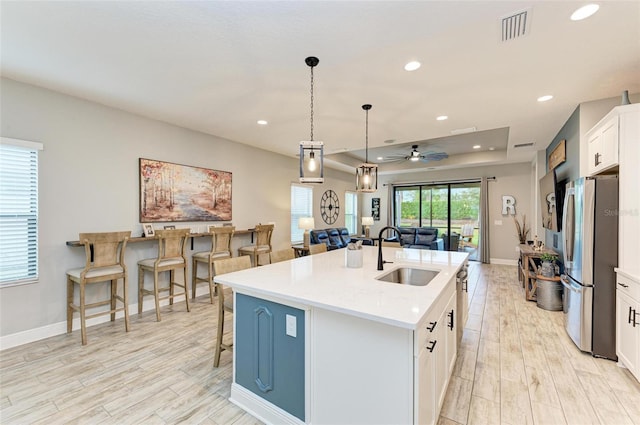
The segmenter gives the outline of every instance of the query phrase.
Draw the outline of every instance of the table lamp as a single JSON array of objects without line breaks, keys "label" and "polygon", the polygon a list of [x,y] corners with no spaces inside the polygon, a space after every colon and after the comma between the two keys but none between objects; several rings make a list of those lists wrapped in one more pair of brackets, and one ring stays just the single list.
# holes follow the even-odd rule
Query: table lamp
[{"label": "table lamp", "polygon": [[369,238],[370,234],[370,226],[374,224],[374,222],[373,217],[362,217],[362,224],[365,228],[365,237],[368,238]]},{"label": "table lamp", "polygon": [[304,247],[309,247],[310,243],[310,235],[309,231],[315,228],[314,217],[300,217],[298,221],[298,229],[304,229],[304,236],[303,243]]}]

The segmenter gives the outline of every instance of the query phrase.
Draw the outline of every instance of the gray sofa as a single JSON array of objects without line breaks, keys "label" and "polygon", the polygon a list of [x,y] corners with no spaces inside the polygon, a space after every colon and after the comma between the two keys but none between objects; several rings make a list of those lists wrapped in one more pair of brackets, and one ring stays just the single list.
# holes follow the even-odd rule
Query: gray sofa
[{"label": "gray sofa", "polygon": [[[342,227],[340,228],[314,229],[310,231],[310,244],[318,244],[322,243],[326,244],[328,250],[332,250],[344,248],[352,241],[358,240],[358,238],[352,239],[347,228]],[[371,245],[371,240],[366,240],[362,242],[365,245]]]},{"label": "gray sofa", "polygon": [[440,250],[444,250],[444,242],[442,238],[438,238],[438,229],[431,227],[400,227],[402,246],[406,248]]}]

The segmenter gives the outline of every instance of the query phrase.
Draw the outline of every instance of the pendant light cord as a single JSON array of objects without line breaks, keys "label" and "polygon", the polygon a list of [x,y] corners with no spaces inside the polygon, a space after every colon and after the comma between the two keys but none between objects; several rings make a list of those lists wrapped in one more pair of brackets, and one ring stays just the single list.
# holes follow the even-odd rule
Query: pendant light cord
[{"label": "pendant light cord", "polygon": [[366,111],[366,123],[365,140],[366,144],[365,155],[365,162],[368,163],[368,108]]},{"label": "pendant light cord", "polygon": [[314,131],[313,123],[314,111],[313,113],[314,96],[313,91],[314,81],[313,66],[310,66],[311,70],[311,77],[310,82],[311,80],[310,96],[311,100],[310,105],[310,121],[311,125],[310,130],[310,141],[313,141],[313,129]]}]

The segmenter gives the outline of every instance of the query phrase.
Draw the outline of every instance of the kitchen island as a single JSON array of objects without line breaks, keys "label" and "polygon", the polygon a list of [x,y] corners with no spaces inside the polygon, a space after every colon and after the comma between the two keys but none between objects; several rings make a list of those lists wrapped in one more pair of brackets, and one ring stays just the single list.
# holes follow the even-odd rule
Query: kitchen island
[{"label": "kitchen island", "polygon": [[[346,268],[346,250],[338,250],[215,277],[215,281],[233,288],[235,301],[234,324],[233,379],[230,400],[266,423],[363,424],[386,423],[403,424],[436,422],[455,360],[456,350],[456,274],[466,261],[468,253],[392,248],[382,248],[387,263],[384,271],[377,271],[377,248],[364,246],[362,268]],[[434,270],[438,272],[426,286],[401,285],[376,279],[399,267]]]}]

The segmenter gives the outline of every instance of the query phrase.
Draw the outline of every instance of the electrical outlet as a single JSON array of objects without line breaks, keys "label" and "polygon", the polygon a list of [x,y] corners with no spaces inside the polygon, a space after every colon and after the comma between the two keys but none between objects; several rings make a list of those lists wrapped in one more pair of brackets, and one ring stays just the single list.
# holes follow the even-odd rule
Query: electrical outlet
[{"label": "electrical outlet", "polygon": [[499,226],[500,226],[504,223],[503,222],[502,220],[495,219],[497,220],[494,220],[494,225]]},{"label": "electrical outlet", "polygon": [[286,335],[290,336],[295,338],[297,335],[297,321],[295,316],[287,314],[286,317]]}]

